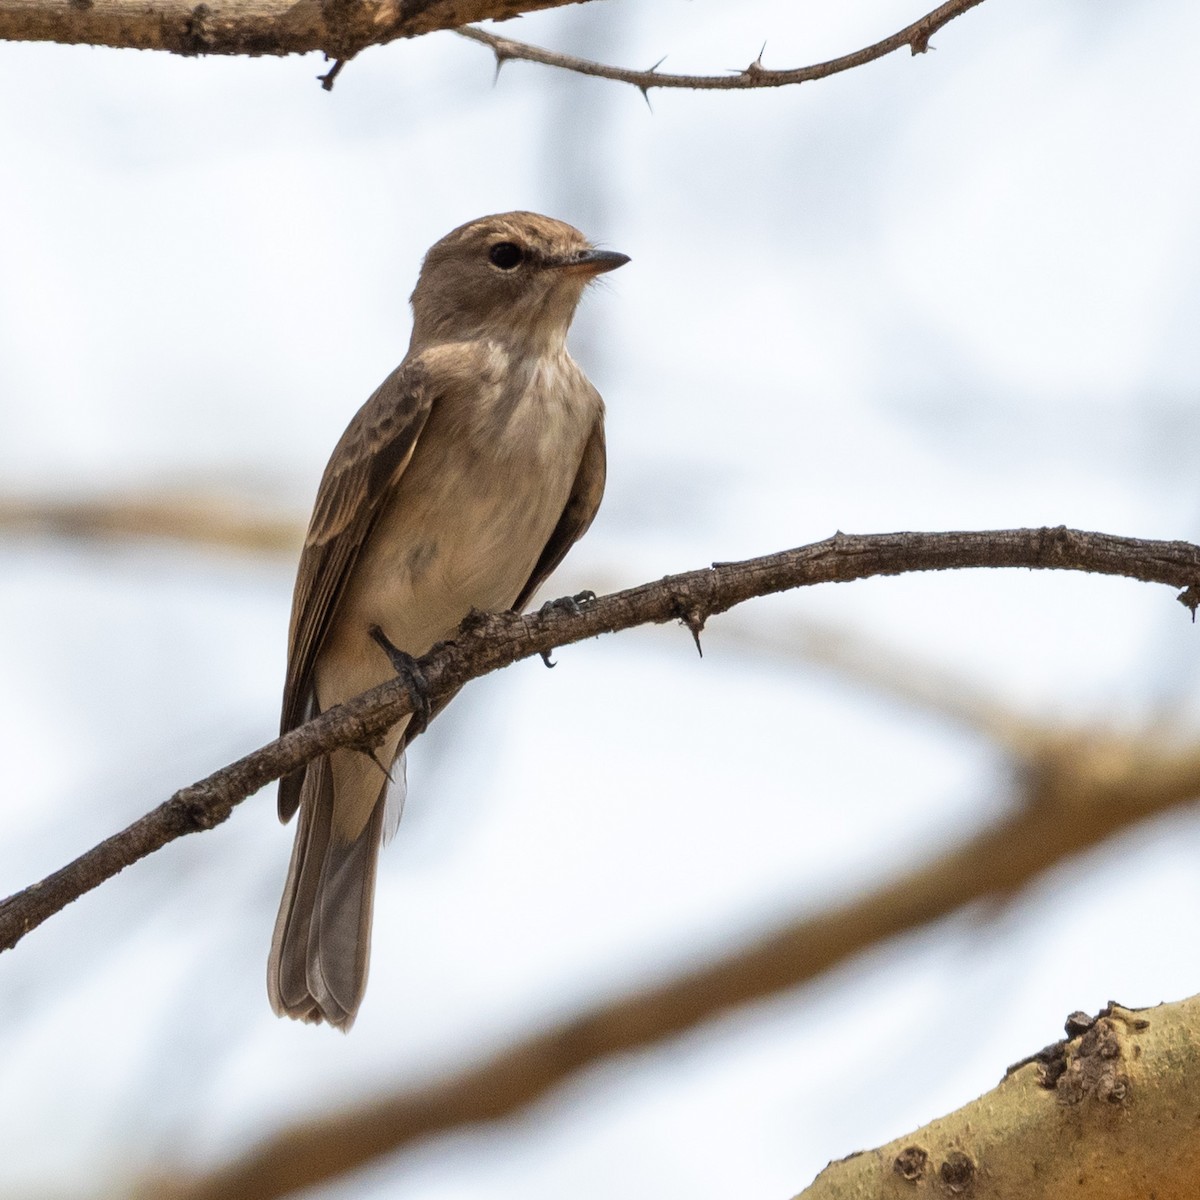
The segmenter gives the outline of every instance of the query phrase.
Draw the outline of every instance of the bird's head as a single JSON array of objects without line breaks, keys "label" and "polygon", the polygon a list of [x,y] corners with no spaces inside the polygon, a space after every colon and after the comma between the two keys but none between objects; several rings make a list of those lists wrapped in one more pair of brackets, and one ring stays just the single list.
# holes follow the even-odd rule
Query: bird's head
[{"label": "bird's head", "polygon": [[413,345],[488,337],[527,342],[531,348],[562,344],[583,290],[589,281],[630,261],[627,255],[595,248],[576,228],[557,220],[529,212],[512,212],[484,217],[460,226],[434,245],[426,255],[412,301],[414,313]]}]

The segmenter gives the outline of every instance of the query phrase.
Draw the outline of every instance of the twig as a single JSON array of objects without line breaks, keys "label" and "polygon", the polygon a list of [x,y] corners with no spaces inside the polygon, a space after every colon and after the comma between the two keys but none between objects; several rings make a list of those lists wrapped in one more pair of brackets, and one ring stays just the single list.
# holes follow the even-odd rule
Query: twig
[{"label": "twig", "polygon": [[[1057,527],[986,532],[902,533],[853,536],[839,533],[819,543],[737,563],[722,563],[610,595],[575,610],[550,605],[533,614],[472,614],[451,641],[436,647],[419,662],[433,703],[479,676],[564,645],[639,625],[677,620],[683,613],[699,623],[751,598],[798,587],[916,571],[993,567],[1077,570],[1163,583],[1184,589],[1180,599],[1194,609],[1200,590],[1200,547],[1187,542],[1142,540]],[[224,822],[237,804],[272,780],[339,746],[373,747],[399,718],[414,711],[406,685],[395,679],[340,706],[181,791],[159,807],[50,876],[0,903],[0,950],[8,950],[51,915],[112,876],[176,838]]]},{"label": "twig", "polygon": [[861,66],[907,46],[914,55],[927,52],[932,35],[957,17],[979,4],[983,0],[949,0],[912,24],[883,40],[841,57],[801,68],[774,70],[763,67],[760,56],[740,71],[720,76],[671,74],[659,72],[657,64],[646,71],[615,67],[506,38],[474,27],[459,28],[456,33],[490,47],[496,58],[497,72],[506,61],[517,60],[534,62],[585,75],[631,84],[646,94],[652,87],[700,90],[744,90],[785,86],[817,80]]}]

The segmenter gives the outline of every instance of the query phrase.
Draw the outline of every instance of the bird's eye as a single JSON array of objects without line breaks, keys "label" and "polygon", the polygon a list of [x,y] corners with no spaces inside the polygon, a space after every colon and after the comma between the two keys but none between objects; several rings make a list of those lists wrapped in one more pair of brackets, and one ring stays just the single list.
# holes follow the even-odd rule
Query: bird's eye
[{"label": "bird's eye", "polygon": [[524,256],[522,249],[517,245],[511,242],[500,242],[493,245],[489,251],[489,259],[497,267],[505,271],[513,270],[520,264]]}]

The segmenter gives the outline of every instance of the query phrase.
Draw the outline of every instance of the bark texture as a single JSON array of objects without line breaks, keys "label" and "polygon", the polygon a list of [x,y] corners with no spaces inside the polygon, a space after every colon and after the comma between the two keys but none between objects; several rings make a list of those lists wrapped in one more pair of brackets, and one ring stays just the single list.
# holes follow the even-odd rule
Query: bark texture
[{"label": "bark texture", "polygon": [[1010,1073],[995,1089],[960,1109],[886,1145],[830,1164],[796,1200],[912,1200],[923,1196],[981,1200],[1056,1200],[1069,1195],[1093,1200],[1196,1200],[1200,1181],[1200,996],[1148,1010],[1130,1011],[1111,1003],[1095,1020],[1077,1013],[1067,1020],[1069,1040],[1047,1048]]},{"label": "bark texture", "polygon": [[330,58],[346,60],[365,47],[485,20],[502,20],[530,12],[585,0],[297,0],[200,0],[0,0],[0,39],[162,50],[185,55],[281,55],[323,50]]}]

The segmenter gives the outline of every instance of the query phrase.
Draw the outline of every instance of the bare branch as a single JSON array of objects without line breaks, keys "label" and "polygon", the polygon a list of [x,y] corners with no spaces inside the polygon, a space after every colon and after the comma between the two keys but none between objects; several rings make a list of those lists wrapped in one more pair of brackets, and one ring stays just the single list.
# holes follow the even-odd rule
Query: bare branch
[{"label": "bare branch", "polygon": [[883,40],[844,56],[802,68],[774,70],[763,67],[760,56],[740,71],[720,76],[666,74],[658,71],[658,64],[648,70],[633,70],[611,66],[506,38],[472,27],[457,29],[460,35],[490,47],[495,55],[498,69],[505,61],[516,60],[534,62],[585,75],[631,84],[645,93],[654,88],[705,90],[743,90],[779,87],[817,80],[849,70],[886,56],[903,47],[909,47],[913,55],[927,52],[932,35],[957,17],[979,4],[983,0],[949,0],[912,24]]},{"label": "bare branch", "polygon": [[107,0],[0,0],[0,40],[37,41],[160,50],[186,55],[278,55],[324,51],[330,59],[347,60],[363,48],[485,20],[505,20],[523,13],[580,3],[586,0],[301,0]]},{"label": "bare branch", "polygon": [[[419,662],[433,701],[454,692],[469,680],[567,644],[642,624],[682,621],[695,631],[709,618],[751,598],[802,586],[918,571],[990,567],[1078,570],[1168,584],[1183,589],[1180,599],[1194,610],[1200,597],[1200,548],[1188,542],[1139,540],[1058,527],[987,532],[903,533],[852,536],[839,533],[824,541],[771,555],[674,576],[598,599],[573,612],[551,606],[535,614],[475,614],[463,623],[454,640],[436,647]],[[212,827],[228,818],[234,806],[266,784],[339,746],[373,747],[399,718],[413,711],[412,699],[403,683],[395,679],[340,706],[181,791],[153,811],[50,876],[0,903],[0,950],[9,949],[44,920],[108,878],[180,836]]]},{"label": "bare branch", "polygon": [[730,1009],[811,980],[871,946],[988,898],[1012,895],[1050,869],[1137,824],[1191,801],[1200,791],[1200,748],[1165,753],[1151,730],[1144,738],[1112,743],[1084,733],[1068,743],[1050,734],[1021,777],[1022,790],[1008,814],[960,845],[868,893],[816,915],[803,913],[714,959],[643,990],[612,997],[568,1021],[511,1044],[490,1059],[428,1086],[406,1090],[282,1130],[214,1173],[165,1189],[158,1180],[146,1193],[178,1200],[270,1200],[351,1172],[422,1137],[457,1126],[503,1118],[528,1105],[601,1058],[642,1049],[720,1016]]},{"label": "bare branch", "polygon": [[1195,1196],[1200,1167],[1200,1140],[1195,1137],[1194,1099],[1200,1084],[1200,996],[1176,1003],[1131,1011],[1112,1002],[1095,1018],[1073,1013],[1067,1022],[1070,1039],[1048,1048],[981,1098],[887,1145],[832,1162],[796,1200],[881,1200],[885,1197],[916,1196],[973,1197],[977,1200],[1056,1200],[1069,1194],[1086,1194],[1090,1200],[1126,1200],[1130,1197],[1181,1198]]}]

